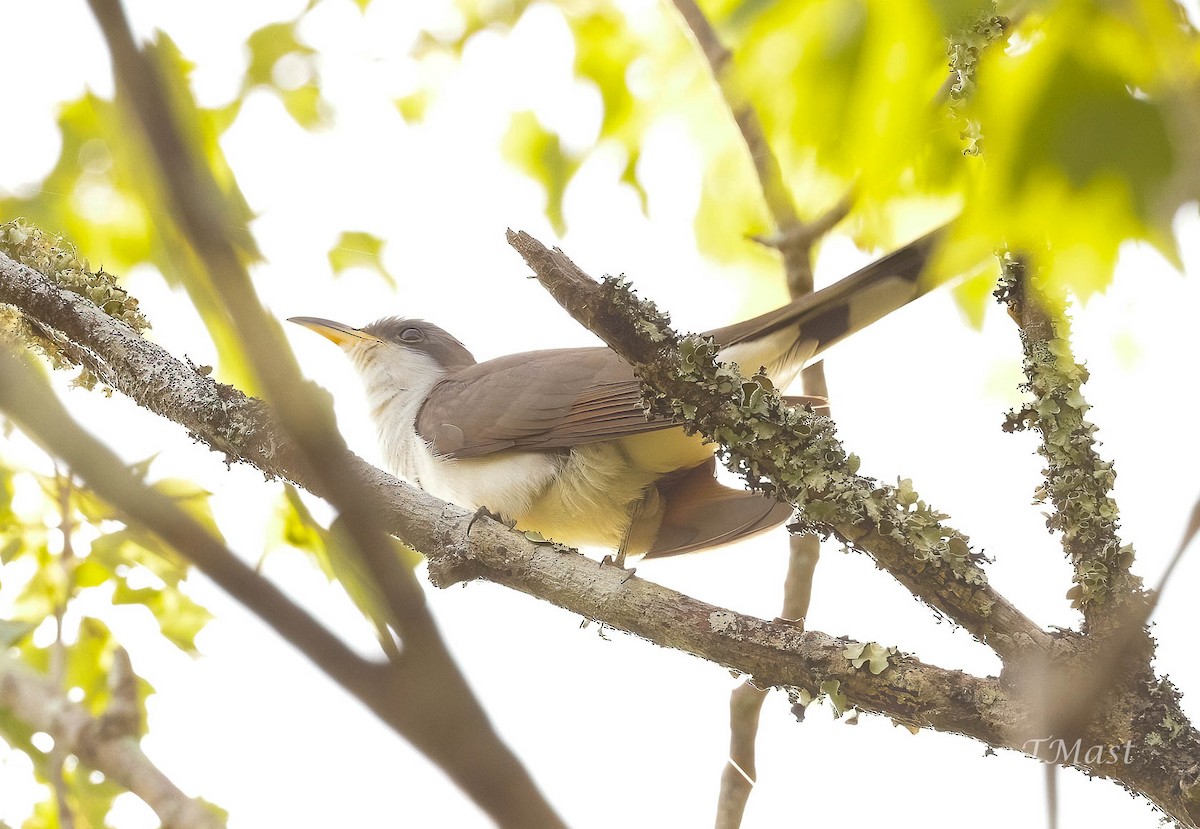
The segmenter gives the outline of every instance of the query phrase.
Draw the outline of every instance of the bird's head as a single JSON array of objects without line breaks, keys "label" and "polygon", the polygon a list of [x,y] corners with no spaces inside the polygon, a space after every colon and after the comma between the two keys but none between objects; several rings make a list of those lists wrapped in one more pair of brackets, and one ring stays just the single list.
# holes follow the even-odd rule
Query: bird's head
[{"label": "bird's head", "polygon": [[326,319],[311,317],[293,317],[288,320],[315,331],[340,346],[354,364],[369,391],[385,389],[410,389],[430,385],[442,376],[475,364],[475,359],[459,340],[437,326],[422,320],[388,317],[360,328],[356,328]]}]

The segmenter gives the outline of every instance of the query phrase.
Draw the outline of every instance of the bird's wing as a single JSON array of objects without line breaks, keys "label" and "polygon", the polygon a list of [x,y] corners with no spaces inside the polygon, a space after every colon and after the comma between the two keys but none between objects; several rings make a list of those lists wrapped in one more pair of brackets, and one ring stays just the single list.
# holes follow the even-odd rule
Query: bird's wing
[{"label": "bird's wing", "polygon": [[[511,448],[561,448],[670,428],[679,424],[663,418],[648,418],[641,406],[641,385],[630,366],[608,348],[579,348],[526,352],[473,365],[441,380],[428,394],[416,419],[417,432],[440,454],[454,458],[476,457]],[[816,397],[784,396],[788,404],[821,407],[826,401]]]},{"label": "bird's wing", "polygon": [[[640,406],[641,389],[631,367],[611,350],[602,347],[537,351],[503,357],[458,370],[440,381],[429,393],[416,419],[417,432],[443,455],[459,458],[474,457],[511,448],[560,448],[669,428],[675,424],[663,419],[647,419]],[[708,332],[727,350],[725,356],[742,360],[744,370],[754,371],[762,364],[785,375],[814,353],[911,301],[924,290],[917,280],[941,233],[936,231],[875,262],[835,284],[754,319]]]},{"label": "bird's wing", "polygon": [[442,379],[429,393],[417,417],[417,432],[441,454],[457,458],[474,457],[511,448],[558,448],[672,427],[670,420],[648,420],[640,405],[640,386],[631,367],[612,351],[602,347],[537,351],[503,357],[471,366]]}]

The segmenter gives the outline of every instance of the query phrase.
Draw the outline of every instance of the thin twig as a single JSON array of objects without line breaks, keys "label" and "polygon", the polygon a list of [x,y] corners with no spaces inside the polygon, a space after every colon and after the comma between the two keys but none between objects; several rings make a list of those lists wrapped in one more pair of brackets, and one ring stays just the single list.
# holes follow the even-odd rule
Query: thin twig
[{"label": "thin twig", "polygon": [[779,250],[782,256],[789,286],[796,292],[803,292],[803,285],[806,279],[811,287],[811,249],[814,243],[845,217],[853,201],[853,196],[848,193],[832,208],[811,223],[801,221],[778,160],[768,141],[761,121],[752,105],[730,80],[728,69],[732,56],[706,16],[694,0],[672,0],[686,27],[693,35],[710,68],[712,76],[738,128],[753,165],[763,198],[776,230],[772,236],[756,240]]},{"label": "thin twig", "polygon": [[147,758],[136,742],[125,735],[108,733],[102,718],[93,718],[82,705],[70,701],[54,681],[21,665],[0,651],[0,708],[36,730],[48,733],[65,753],[76,755],[83,764],[104,774],[106,778],[120,785],[140,798],[154,811],[163,825],[178,829],[221,829],[226,823],[201,802],[188,797]]},{"label": "thin twig", "polygon": [[[55,564],[60,572],[62,592],[57,598],[54,609],[55,638],[50,648],[50,678],[61,694],[66,691],[68,653],[64,635],[64,620],[68,604],[74,592],[74,578],[75,560],[72,543],[74,531],[72,485],[70,473],[65,473],[55,463],[55,484],[60,516],[59,529],[62,536],[62,548]],[[75,819],[70,805],[69,790],[65,777],[65,765],[69,752],[66,746],[56,739],[49,758],[50,774],[57,810],[57,818],[62,829],[74,829]]]}]

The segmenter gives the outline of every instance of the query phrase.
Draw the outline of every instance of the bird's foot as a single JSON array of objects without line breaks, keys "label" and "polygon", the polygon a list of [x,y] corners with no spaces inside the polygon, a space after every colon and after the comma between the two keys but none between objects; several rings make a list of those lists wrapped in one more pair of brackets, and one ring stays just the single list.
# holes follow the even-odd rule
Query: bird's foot
[{"label": "bird's foot", "polygon": [[600,567],[609,566],[614,566],[624,571],[628,574],[622,579],[622,583],[626,582],[636,574],[636,567],[625,568],[625,561],[626,557],[624,551],[618,551],[615,557],[611,555],[605,555],[600,562]]},{"label": "bird's foot", "polygon": [[469,535],[473,527],[478,520],[482,518],[488,518],[492,520],[505,525],[511,530],[515,525],[515,521],[511,522],[507,521],[500,515],[492,511],[484,506],[480,506],[471,517],[466,530],[466,534]]}]

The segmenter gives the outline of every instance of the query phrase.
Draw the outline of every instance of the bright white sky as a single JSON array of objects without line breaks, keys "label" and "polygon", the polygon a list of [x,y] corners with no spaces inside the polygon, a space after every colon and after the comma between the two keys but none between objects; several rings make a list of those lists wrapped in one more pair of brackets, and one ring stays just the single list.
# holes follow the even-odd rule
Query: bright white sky
[{"label": "bright white sky", "polygon": [[[482,359],[524,349],[593,342],[532,283],[502,234],[510,225],[552,242],[539,188],[501,162],[497,143],[512,109],[533,108],[544,122],[586,142],[599,125],[598,97],[571,80],[569,39],[553,12],[534,8],[511,38],[478,37],[420,129],[406,128],[391,105],[418,77],[405,53],[418,27],[445,16],[444,3],[374,3],[364,19],[348,1],[328,0],[308,17],[302,33],[323,54],[323,88],[337,110],[336,126],[317,136],[301,132],[268,93],[254,95],[222,144],[258,217],[252,227],[269,261],[255,272],[258,288],[280,317],[313,313],[359,325],[385,313],[425,316],[454,331]],[[612,632],[603,637],[564,611],[491,585],[477,584],[428,595],[446,637],[495,722],[571,826],[708,826],[727,744],[726,705],[735,680],[719,667]],[[230,826],[488,825],[435,769],[216,588],[196,576],[189,592],[218,615],[198,641],[204,657],[194,661],[154,641],[143,613],[125,608],[111,622],[156,690],[145,749],[177,784],[230,810]],[[1030,497],[1040,478],[1033,437],[1004,435],[998,427],[1019,379],[1019,350],[1012,324],[995,308],[980,332],[968,328],[943,292],[925,299],[835,350],[826,364],[840,434],[870,474],[889,481],[901,474],[992,557],[991,582],[1044,626],[1078,624],[1064,597],[1070,571]],[[1198,493],[1191,356],[1200,353],[1198,225],[1194,211],[1180,222],[1188,279],[1150,252],[1130,247],[1113,290],[1078,312],[1076,344],[1093,374],[1086,389],[1107,457],[1116,459],[1125,538],[1138,547],[1138,572],[1153,583],[1166,564]],[[851,729],[818,706],[797,726],[782,695],[773,695],[761,720],[759,779],[744,825],[770,827],[876,811],[930,825],[1035,826],[1042,820],[1042,767],[1011,752],[985,759],[983,746],[954,736],[908,732],[869,715]],[[772,307],[783,295],[697,257],[691,226],[699,182],[698,154],[683,124],[665,120],[648,135],[640,171],[650,193],[650,216],[642,217],[632,191],[614,185],[619,159],[601,156],[588,164],[566,194],[567,236],[557,242],[591,273],[624,272],[689,330],[710,327]],[[0,0],[0,65],[10,117],[0,153],[0,188],[35,184],[58,156],[55,106],[89,88],[109,95],[111,82],[103,45],[82,2]],[[809,625],[824,632],[893,645],[938,665],[991,674],[1000,663],[969,636],[941,623],[866,558],[828,548],[818,571]],[[66,395],[70,408],[132,461],[159,452],[155,475],[191,475],[210,489],[232,545],[251,561],[262,555],[275,487],[191,444],[182,431],[119,400],[76,391]],[[222,104],[234,93],[244,64],[241,44],[251,29],[299,13],[300,1],[185,3],[130,2],[137,29],[165,28],[197,66],[194,85],[203,104]],[[734,549],[641,565],[639,574],[719,605],[771,619],[778,609],[786,542],[780,531]],[[1187,587],[1200,576],[1200,560],[1186,558],[1157,616],[1160,666],[1184,691],[1194,717],[1200,685],[1193,635],[1200,621]],[[336,348],[297,328],[294,345],[309,374],[335,393],[342,430],[362,455],[377,458],[356,381]],[[1063,827],[1156,827],[1158,818],[1114,785],[1062,772]],[[347,601],[298,554],[279,552],[267,559],[264,570],[304,605],[366,649],[372,638]],[[161,344],[200,363],[215,359],[186,297],[166,290],[156,273],[129,274]],[[331,281],[324,254],[342,229],[370,230],[388,239],[384,262],[401,284],[395,294],[366,272]],[[0,748],[0,819],[19,825],[34,798],[25,759]],[[832,281],[866,259],[847,244],[834,242],[822,253],[818,276]],[[113,820],[122,829],[157,825],[149,810],[126,796]],[[629,0],[635,20],[657,11],[651,0]],[[32,459],[30,448],[16,441],[4,451]]]}]

